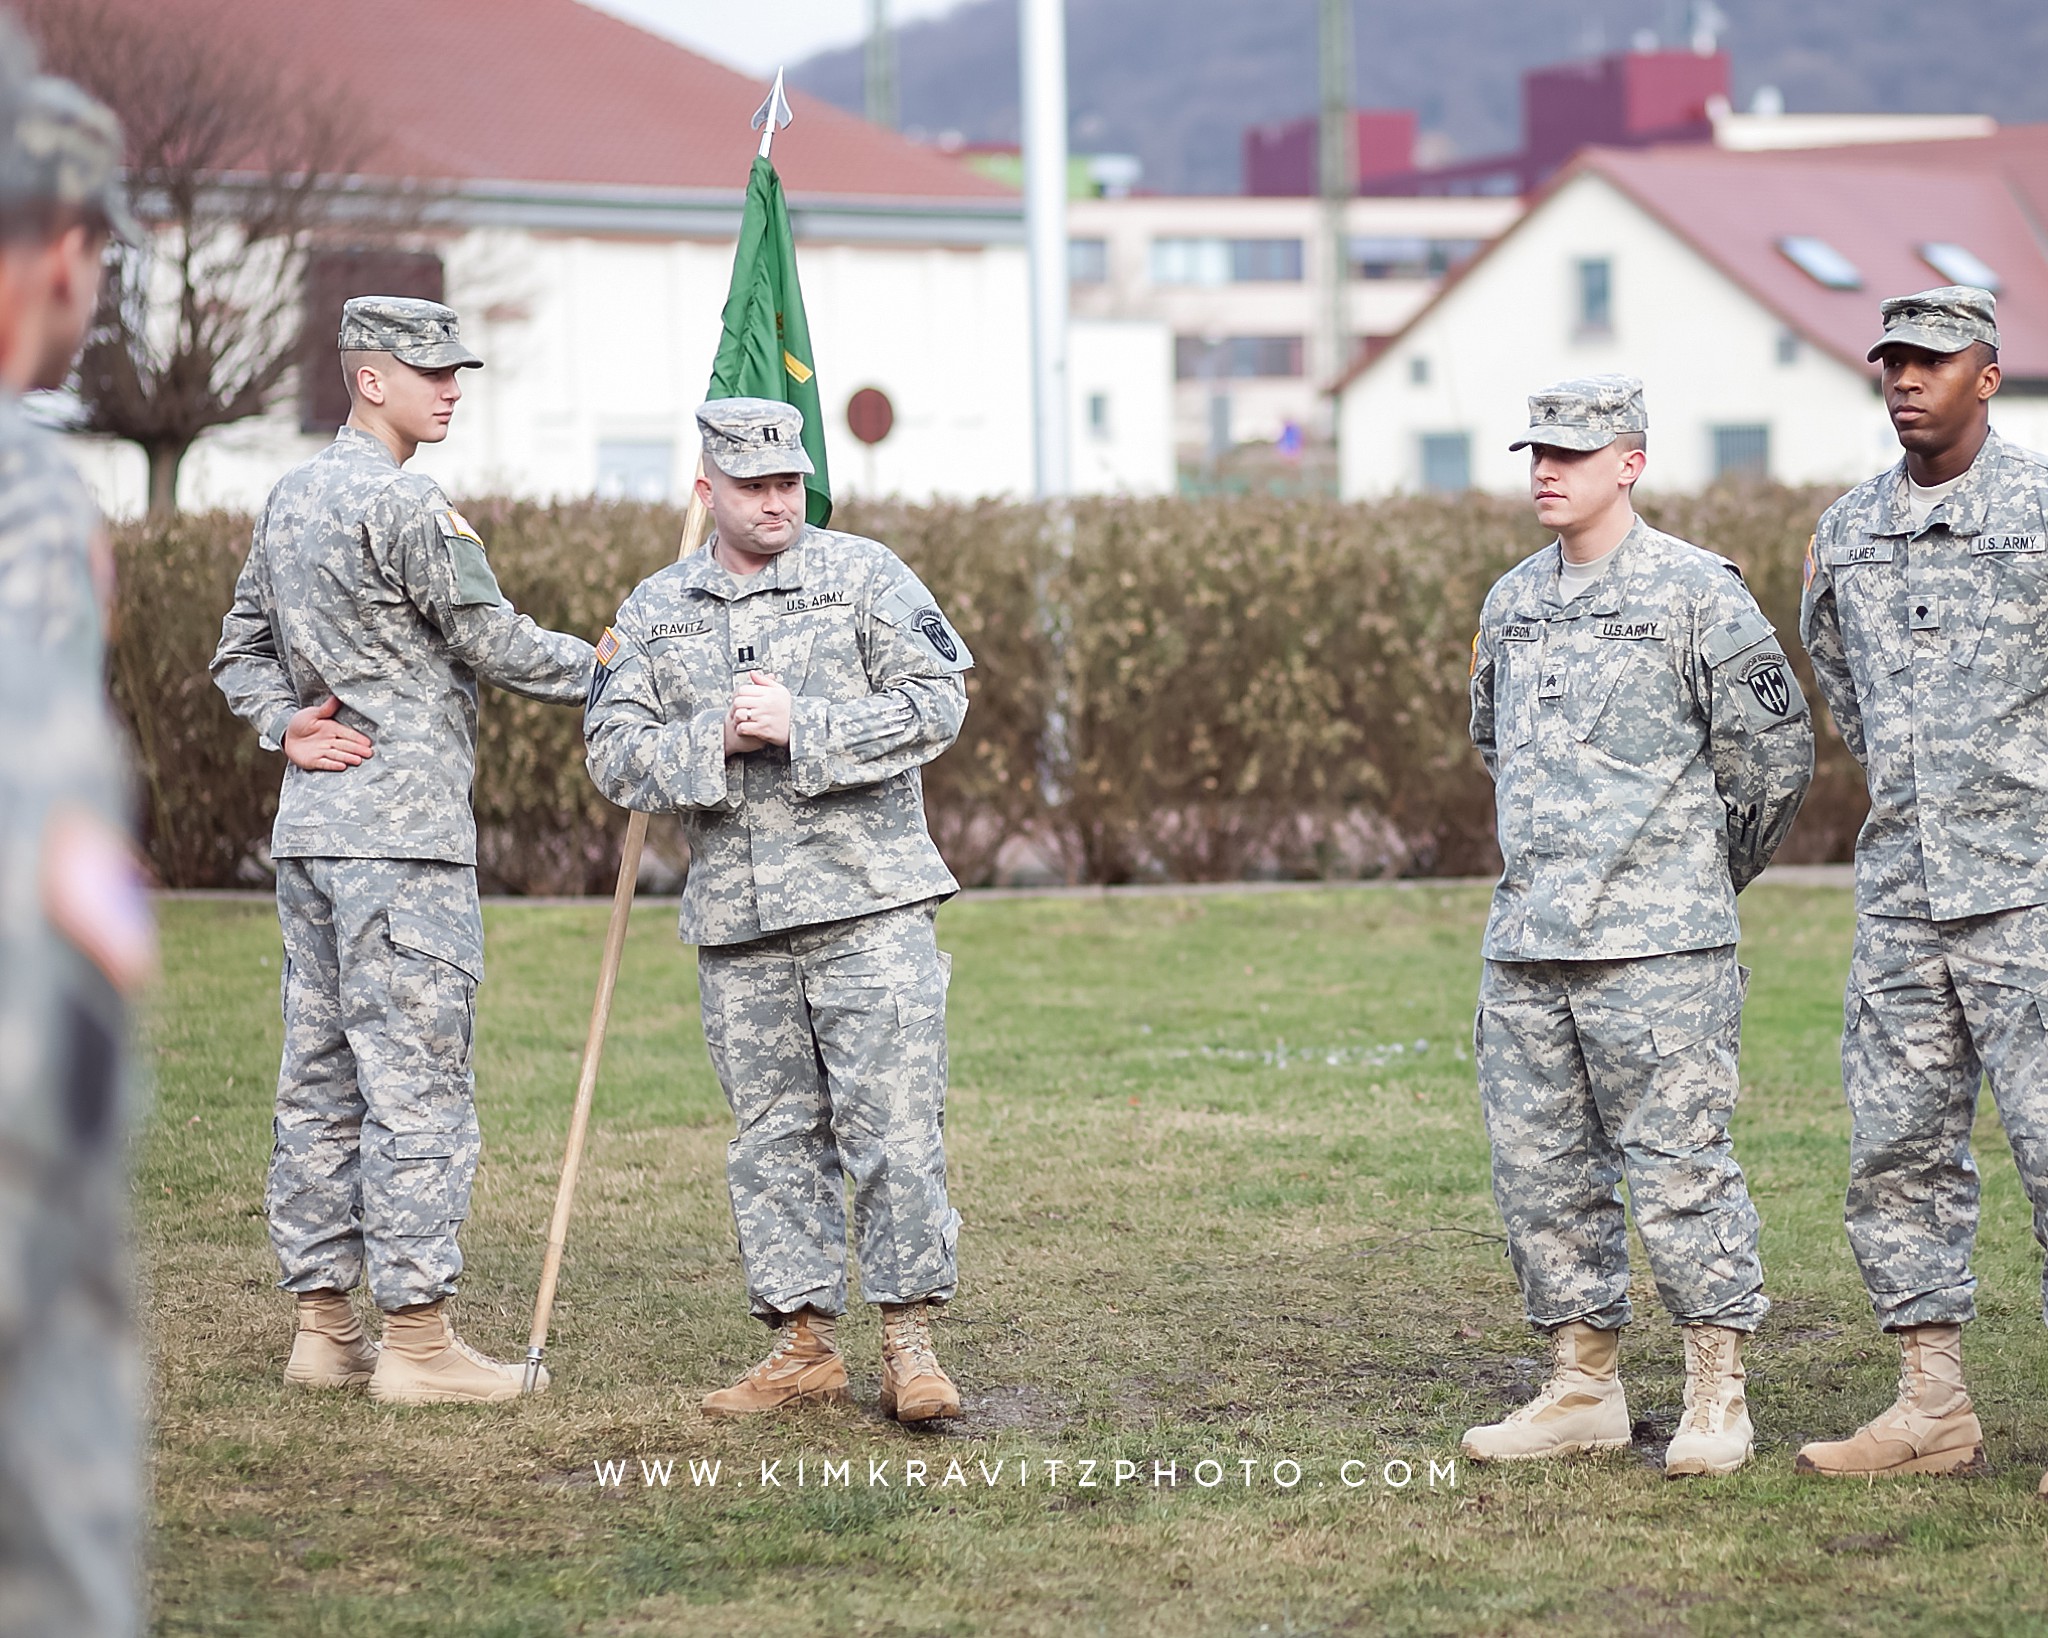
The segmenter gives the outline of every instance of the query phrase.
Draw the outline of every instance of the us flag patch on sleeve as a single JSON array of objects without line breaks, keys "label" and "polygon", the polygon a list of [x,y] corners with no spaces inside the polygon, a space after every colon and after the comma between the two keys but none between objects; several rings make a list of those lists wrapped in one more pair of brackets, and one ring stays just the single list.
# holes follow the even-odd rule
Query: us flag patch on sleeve
[{"label": "us flag patch on sleeve", "polygon": [[622,645],[612,628],[607,627],[595,649],[597,663],[608,668],[621,651]]}]

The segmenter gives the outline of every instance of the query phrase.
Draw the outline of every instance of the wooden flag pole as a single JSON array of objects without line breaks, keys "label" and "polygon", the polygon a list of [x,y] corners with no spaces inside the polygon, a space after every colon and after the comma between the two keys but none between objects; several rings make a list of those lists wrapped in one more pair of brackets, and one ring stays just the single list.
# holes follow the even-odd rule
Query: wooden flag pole
[{"label": "wooden flag pole", "polygon": [[[597,1080],[648,824],[646,812],[630,813],[574,1101],[566,1149],[554,1205],[521,1384],[522,1394],[536,1389],[557,1290],[575,1192],[582,1161]],[[693,482],[678,555],[678,561],[700,548],[710,532],[711,518]],[[700,457],[695,476],[702,478],[704,466]]]}]

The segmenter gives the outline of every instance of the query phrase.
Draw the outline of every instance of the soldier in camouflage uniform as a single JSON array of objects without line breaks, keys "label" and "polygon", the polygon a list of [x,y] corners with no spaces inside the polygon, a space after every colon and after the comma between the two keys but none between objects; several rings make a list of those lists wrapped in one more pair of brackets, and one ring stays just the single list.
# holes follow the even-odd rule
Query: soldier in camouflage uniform
[{"label": "soldier in camouflage uniform", "polygon": [[55,437],[25,419],[18,394],[63,384],[87,329],[109,232],[140,238],[119,196],[120,132],[111,114],[65,81],[25,81],[27,49],[0,23],[0,479],[0,1144],[7,1156],[0,1174],[0,1634],[124,1638],[138,1630],[141,1360],[132,1328],[125,1145],[133,1119],[128,1010],[154,959],[149,910],[129,842],[125,758],[103,691],[104,645],[112,561],[98,515]]},{"label": "soldier in camouflage uniform", "polygon": [[1537,1398],[1500,1423],[1468,1431],[1463,1448],[1474,1461],[1527,1459],[1628,1445],[1631,1426],[1617,1368],[1618,1330],[1631,1319],[1623,1179],[1663,1302],[1685,1332],[1686,1413],[1666,1459],[1667,1475],[1733,1471],[1752,1453],[1741,1346],[1765,1313],[1756,1216],[1730,1144],[1745,971],[1736,964],[1737,895],[1766,865],[1790,828],[1811,776],[1812,736],[1805,701],[1771,629],[1732,563],[1646,526],[1632,511],[1632,486],[1643,467],[1647,419],[1640,382],[1612,376],[1564,382],[1530,398],[1531,482],[1538,518],[1561,538],[1505,575],[1486,598],[1472,656],[1472,736],[1495,782],[1502,870],[1487,929],[1475,1045],[1497,1197],[1530,1323],[1553,1335],[1557,1370]]},{"label": "soldier in camouflage uniform", "polygon": [[697,946],[706,1045],[737,1122],[727,1173],[753,1313],[778,1331],[773,1351],[738,1383],[705,1398],[707,1414],[744,1415],[811,1398],[844,1398],[848,1376],[832,1338],[847,1302],[845,1188],[851,1179],[862,1294],[884,1310],[882,1410],[904,1422],[959,1414],[959,1396],[932,1353],[927,1308],[954,1295],[958,1216],[947,1200],[942,1129],[947,1068],[944,1010],[949,961],[934,945],[934,910],[957,887],[925,829],[919,769],[951,745],[964,719],[969,653],[916,575],[879,543],[804,525],[802,418],[790,405],[730,398],[699,409],[707,475],[698,482],[717,526],[706,547],[637,588],[602,641],[585,722],[591,776],[610,799],[637,811],[680,813],[692,848],[680,932]]},{"label": "soldier in camouflage uniform", "polygon": [[[588,688],[592,649],[579,638],[542,630],[504,599],[478,536],[431,479],[402,470],[420,443],[445,438],[462,370],[482,362],[460,342],[455,313],[433,301],[371,296],[347,302],[338,338],[353,408],[333,444],[280,480],[263,509],[211,671],[235,711],[288,760],[272,842],[284,952],[285,1040],[266,1208],[285,1288],[296,1295],[298,1328],[285,1380],[309,1388],[361,1385],[383,1402],[490,1401],[518,1394],[520,1367],[486,1359],[457,1339],[444,1309],[463,1263],[457,1244],[480,1148],[471,1060],[475,992],[484,972],[472,805],[478,679],[541,700],[575,704]],[[364,1278],[385,1322],[381,1352],[365,1338],[347,1294]]]},{"label": "soldier in camouflage uniform", "polygon": [[1846,994],[1842,1067],[1853,1127],[1846,1230],[1881,1326],[1900,1338],[1903,1371],[1896,1403],[1846,1440],[1809,1444],[1799,1454],[1800,1470],[1851,1476],[1979,1471],[1983,1439],[1961,1371],[1960,1330],[1975,1315],[1970,1265],[1980,1186],[1969,1139],[1981,1084],[1987,1074],[2032,1207],[2035,1235],[2048,1245],[2048,700],[2048,460],[2003,442],[1990,425],[1988,402],[1999,386],[1994,296],[1981,288],[1945,287],[1882,302],[1883,336],[1871,349],[1904,458],[1827,509],[1809,548],[1801,625],[1820,688],[1849,749],[1865,769],[1872,806],[1856,847],[1857,927]]}]

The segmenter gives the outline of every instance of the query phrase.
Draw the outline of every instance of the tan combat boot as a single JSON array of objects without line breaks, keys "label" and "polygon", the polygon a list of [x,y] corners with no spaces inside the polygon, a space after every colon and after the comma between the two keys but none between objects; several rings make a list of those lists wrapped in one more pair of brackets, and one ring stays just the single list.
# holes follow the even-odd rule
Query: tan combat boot
[{"label": "tan combat boot", "polygon": [[1631,1443],[1631,1424],[1618,1371],[1618,1332],[1571,1321],[1552,1332],[1555,1360],[1553,1375],[1535,1397],[1500,1422],[1467,1430],[1462,1442],[1463,1453],[1474,1462],[1526,1460],[1625,1448]]},{"label": "tan combat boot", "polygon": [[[508,1400],[519,1397],[525,1368],[522,1364],[497,1362],[481,1354],[457,1337],[442,1300],[386,1314],[381,1355],[367,1391],[374,1400],[389,1404],[484,1403]],[[538,1370],[534,1392],[545,1391],[549,1378],[544,1366]]]},{"label": "tan combat boot", "polygon": [[379,1361],[379,1346],[365,1335],[359,1318],[347,1295],[334,1289],[300,1294],[296,1298],[296,1333],[283,1377],[288,1386],[333,1389],[357,1387],[368,1382]]},{"label": "tan combat boot", "polygon": [[1733,1473],[1752,1457],[1754,1441],[1753,1428],[1746,1404],[1746,1373],[1742,1357],[1744,1334],[1731,1328],[1705,1324],[1682,1326],[1686,1357],[1685,1413],[1666,1453],[1666,1478]]},{"label": "tan combat boot", "polygon": [[772,1411],[802,1401],[844,1402],[849,1396],[847,1371],[835,1343],[836,1319],[806,1308],[786,1317],[777,1328],[776,1341],[768,1355],[731,1386],[707,1394],[702,1401],[703,1412],[710,1417],[740,1417]]},{"label": "tan combat boot", "polygon": [[1846,1440],[1808,1443],[1797,1455],[1798,1472],[1869,1478],[1913,1474],[1960,1474],[1986,1471],[1981,1428],[1964,1383],[1960,1355],[1960,1326],[1921,1326],[1901,1331],[1902,1367],[1896,1402]]},{"label": "tan combat boot", "polygon": [[937,1361],[929,1327],[930,1304],[921,1302],[900,1305],[883,1303],[882,1372],[879,1406],[885,1415],[905,1423],[960,1416],[961,1408],[959,1393]]}]

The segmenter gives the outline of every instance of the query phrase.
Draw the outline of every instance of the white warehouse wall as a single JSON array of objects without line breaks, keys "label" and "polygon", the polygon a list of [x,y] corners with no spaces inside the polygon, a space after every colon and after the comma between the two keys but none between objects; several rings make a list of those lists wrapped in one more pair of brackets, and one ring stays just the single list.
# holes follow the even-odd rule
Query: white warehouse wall
[{"label": "white warehouse wall", "polygon": [[[464,398],[446,443],[422,449],[414,464],[456,494],[506,493],[536,498],[590,494],[599,487],[601,446],[637,455],[643,482],[660,445],[669,447],[669,493],[681,495],[699,449],[693,416],[709,377],[732,263],[731,242],[592,237],[479,229],[445,251],[448,297],[486,368],[463,373]],[[1031,476],[1025,255],[1020,247],[805,244],[799,250],[835,491],[963,498],[1028,492]],[[295,397],[266,418],[214,430],[193,447],[181,471],[180,501],[188,509],[257,507],[280,474],[322,446],[329,434],[300,434]],[[138,450],[98,439],[72,439],[80,466],[111,516],[133,516],[143,508],[146,470]],[[897,414],[892,434],[871,452],[852,437],[844,407],[855,391],[872,385],[889,394]]]}]

